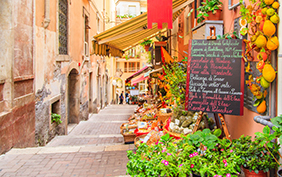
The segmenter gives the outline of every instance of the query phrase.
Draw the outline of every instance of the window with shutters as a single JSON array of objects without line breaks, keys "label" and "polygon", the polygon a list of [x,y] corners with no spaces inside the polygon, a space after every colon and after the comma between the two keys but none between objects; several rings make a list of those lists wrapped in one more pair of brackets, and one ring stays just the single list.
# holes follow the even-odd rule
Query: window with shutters
[{"label": "window with shutters", "polygon": [[58,19],[59,25],[59,54],[63,55],[67,55],[68,53],[68,1],[66,0],[59,0],[59,10],[58,15],[59,15]]}]

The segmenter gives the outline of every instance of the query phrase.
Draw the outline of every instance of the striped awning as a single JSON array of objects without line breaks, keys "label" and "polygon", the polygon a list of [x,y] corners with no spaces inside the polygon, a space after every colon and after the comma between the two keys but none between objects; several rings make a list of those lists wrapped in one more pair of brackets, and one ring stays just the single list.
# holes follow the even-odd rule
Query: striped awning
[{"label": "striped awning", "polygon": [[[101,33],[95,36],[94,37],[95,41],[94,42],[94,48],[105,48],[110,47],[121,52],[123,52],[141,43],[146,38],[150,38],[154,37],[160,32],[165,32],[167,29],[167,25],[163,25],[163,29],[158,29],[157,24],[153,25],[153,29],[147,29],[147,13],[143,13],[143,14],[131,19],[124,22]],[[174,22],[187,5],[195,1],[193,0],[173,0],[173,20]],[[111,53],[111,49],[107,50]],[[105,47],[99,47],[103,45]]]},{"label": "striped awning", "polygon": [[149,76],[145,77],[144,75],[140,75],[142,76],[138,78],[131,81],[131,85],[134,85],[149,78]]}]

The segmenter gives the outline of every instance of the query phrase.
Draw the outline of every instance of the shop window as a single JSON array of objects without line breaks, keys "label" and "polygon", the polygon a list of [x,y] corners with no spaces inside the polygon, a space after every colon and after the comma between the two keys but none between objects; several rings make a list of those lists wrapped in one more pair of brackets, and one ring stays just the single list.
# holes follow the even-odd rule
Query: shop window
[{"label": "shop window", "polygon": [[140,70],[140,64],[141,63],[137,62],[137,71]]},{"label": "shop window", "polygon": [[59,46],[58,44],[59,50],[59,54],[63,55],[67,55],[68,53],[68,4],[67,0],[59,0],[59,9],[58,13],[59,33]]}]

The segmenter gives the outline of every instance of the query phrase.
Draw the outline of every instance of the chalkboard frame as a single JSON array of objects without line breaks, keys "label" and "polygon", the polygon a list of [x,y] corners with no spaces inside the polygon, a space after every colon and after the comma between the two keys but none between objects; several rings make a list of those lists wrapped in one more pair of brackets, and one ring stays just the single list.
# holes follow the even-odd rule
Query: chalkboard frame
[{"label": "chalkboard frame", "polygon": [[[212,113],[217,113],[234,115],[238,115],[242,116],[244,112],[244,76],[245,78],[244,63],[245,63],[243,57],[239,58],[236,58],[236,60],[240,60],[240,72],[239,70],[240,76],[237,77],[240,77],[240,86],[239,86],[241,94],[240,97],[240,102],[239,110],[235,110],[235,111],[231,113],[223,112],[211,112]],[[191,58],[192,60],[191,51],[192,45],[193,39],[189,40],[188,49],[188,56],[187,73],[186,90],[185,105],[185,109],[188,110],[188,104],[190,104],[189,99],[189,91],[190,93],[189,86],[190,81],[191,65]],[[237,40],[242,47],[242,49],[241,56],[244,50],[245,52],[245,46],[243,40],[239,39],[219,39],[222,40]],[[212,43],[216,40],[195,40],[196,41],[204,41],[208,43]],[[207,111],[205,110],[202,112],[209,112],[211,111]],[[218,41],[218,40],[215,41],[219,42]],[[207,58],[206,55],[205,58]],[[233,77],[235,77],[234,75]]]}]

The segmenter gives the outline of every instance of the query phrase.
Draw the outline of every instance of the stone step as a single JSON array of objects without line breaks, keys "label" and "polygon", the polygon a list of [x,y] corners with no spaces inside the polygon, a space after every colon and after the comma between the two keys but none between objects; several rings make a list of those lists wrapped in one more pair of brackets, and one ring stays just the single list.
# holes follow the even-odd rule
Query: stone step
[{"label": "stone step", "polygon": [[116,144],[114,145],[108,145],[88,146],[67,146],[47,147],[41,147],[21,148],[14,148],[10,150],[10,151],[3,155],[1,156],[10,155],[17,155],[22,154],[20,155],[29,154],[41,154],[60,153],[66,153],[85,152],[89,152],[94,153],[98,152],[111,151],[121,151],[134,150],[135,148],[134,144]]},{"label": "stone step", "polygon": [[71,136],[73,135],[63,136],[58,136],[53,139],[52,140],[52,141],[47,144],[46,147],[65,146],[89,146],[105,144],[115,144],[119,143],[120,144],[124,142],[123,136],[120,134],[103,134],[99,135],[79,135]]}]

